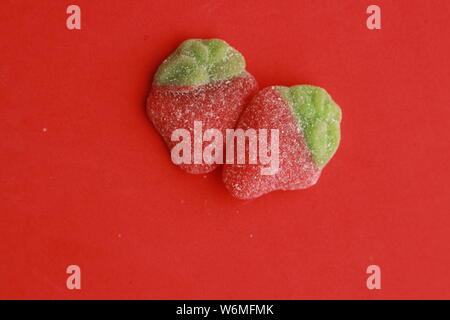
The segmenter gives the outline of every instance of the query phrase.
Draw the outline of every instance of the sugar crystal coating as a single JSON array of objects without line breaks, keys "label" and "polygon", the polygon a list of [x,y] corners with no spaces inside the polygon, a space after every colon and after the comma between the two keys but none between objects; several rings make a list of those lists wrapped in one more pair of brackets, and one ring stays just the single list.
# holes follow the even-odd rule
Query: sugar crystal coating
[{"label": "sugar crystal coating", "polygon": [[307,85],[299,85],[288,88],[280,86],[276,87],[284,99],[291,107],[297,120],[298,120],[303,132],[305,140],[314,160],[319,167],[323,168],[337,150],[340,140],[340,122],[342,117],[341,110],[324,89],[318,87]]},{"label": "sugar crystal coating", "polygon": [[155,83],[159,85],[194,86],[206,84],[213,81],[227,80],[245,73],[245,59],[237,50],[228,45],[225,41],[218,39],[190,39],[185,41],[177,48],[175,52],[166,59],[159,68],[155,77]]}]

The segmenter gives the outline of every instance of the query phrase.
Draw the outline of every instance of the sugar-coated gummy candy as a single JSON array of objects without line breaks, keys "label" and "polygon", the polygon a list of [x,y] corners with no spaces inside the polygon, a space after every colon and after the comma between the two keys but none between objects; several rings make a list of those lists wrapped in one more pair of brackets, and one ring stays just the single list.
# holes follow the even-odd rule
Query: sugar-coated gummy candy
[{"label": "sugar-coated gummy candy", "polygon": [[[176,145],[177,141],[171,141],[172,132],[177,129],[187,129],[193,137],[194,121],[202,121],[203,132],[210,128],[221,130],[224,135],[226,129],[234,128],[245,105],[257,90],[257,83],[254,77],[245,70],[246,65],[245,60],[241,53],[222,40],[216,39],[191,39],[183,42],[160,66],[155,74],[151,90],[147,102],[147,114],[157,130],[163,138],[170,150]],[[202,174],[214,170],[219,164],[192,164],[179,164],[184,171],[195,174]],[[203,148],[208,144],[204,141]]]},{"label": "sugar-coated gummy candy", "polygon": [[270,128],[279,130],[279,169],[277,173],[272,175],[261,175],[260,169],[263,164],[225,164],[223,171],[223,182],[234,197],[242,199],[251,199],[275,190],[291,190],[308,188],[317,182],[325,165],[329,162],[336,151],[340,141],[340,124],[342,116],[341,110],[324,89],[318,87],[306,85],[301,85],[290,87],[276,86],[268,87],[258,92],[246,108],[236,127],[245,130],[250,128],[257,129],[266,129]]}]

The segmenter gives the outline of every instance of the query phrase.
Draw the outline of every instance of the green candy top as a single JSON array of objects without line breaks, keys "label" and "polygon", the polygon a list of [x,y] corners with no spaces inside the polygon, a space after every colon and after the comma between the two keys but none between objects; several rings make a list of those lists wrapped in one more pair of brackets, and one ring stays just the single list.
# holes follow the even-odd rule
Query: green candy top
[{"label": "green candy top", "polygon": [[224,41],[219,39],[209,39],[205,40],[199,39],[191,39],[183,42],[160,66],[156,73],[154,81],[159,85],[190,86],[196,86],[206,84],[215,81],[226,80],[246,73],[245,70],[245,59],[237,50],[233,48]]},{"label": "green candy top", "polygon": [[294,116],[298,121],[303,132],[305,141],[310,151],[314,161],[319,168],[323,168],[328,162],[337,150],[340,140],[340,123],[342,116],[341,110],[328,93],[323,89],[318,87],[306,85],[297,85],[299,86],[287,87],[277,86],[275,88],[292,109]]}]

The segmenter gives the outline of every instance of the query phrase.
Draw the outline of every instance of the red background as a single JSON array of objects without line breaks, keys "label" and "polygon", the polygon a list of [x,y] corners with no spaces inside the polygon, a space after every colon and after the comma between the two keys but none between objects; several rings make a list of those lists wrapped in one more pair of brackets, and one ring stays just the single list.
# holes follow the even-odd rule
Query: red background
[{"label": "red background", "polygon": [[[247,299],[340,298],[450,298],[450,198],[448,193],[450,124],[449,1],[404,0],[350,1],[271,1],[265,0],[203,1],[73,1],[82,9],[82,31],[69,31],[66,27],[68,1],[25,1],[1,0],[0,9],[0,298],[200,298]],[[315,187],[303,191],[275,192],[252,201],[233,200],[220,182],[220,170],[205,176],[190,176],[172,165],[166,147],[145,116],[144,105],[152,76],[160,62],[185,38],[224,38],[246,56],[249,71],[257,78],[262,88],[269,85],[315,84],[326,88],[343,109],[342,144]],[[82,269],[82,290],[66,290],[66,266],[77,263]],[[373,263],[382,267],[382,290],[367,290],[365,269]],[[372,31],[366,28],[366,8],[374,3],[382,8],[382,30]]]}]

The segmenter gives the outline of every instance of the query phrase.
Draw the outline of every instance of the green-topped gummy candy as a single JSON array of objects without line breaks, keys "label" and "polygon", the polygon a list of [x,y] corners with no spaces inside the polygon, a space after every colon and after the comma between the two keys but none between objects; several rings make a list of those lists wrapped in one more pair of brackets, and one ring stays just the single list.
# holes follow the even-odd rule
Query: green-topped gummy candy
[{"label": "green-topped gummy candy", "polygon": [[[178,129],[187,129],[193,138],[194,122],[201,122],[203,131],[210,129],[219,129],[225,137],[225,129],[234,128],[244,107],[257,90],[257,81],[245,70],[246,64],[243,55],[224,41],[219,39],[190,39],[183,42],[159,67],[154,77],[152,87],[147,102],[147,114],[154,125],[171,151],[178,142],[171,139],[172,133]],[[190,163],[176,163],[188,173],[203,174],[213,170],[220,164],[214,163],[195,163],[193,155]],[[203,142],[203,150],[209,143]],[[194,142],[192,148],[192,155],[194,151]]]},{"label": "green-topped gummy candy", "polygon": [[340,124],[342,117],[341,109],[324,89],[308,85],[300,85],[291,87],[275,86],[265,88],[256,94],[243,113],[237,125],[237,129],[277,129],[279,133],[278,169],[271,175],[261,175],[261,169],[268,166],[263,164],[248,165],[225,164],[223,172],[223,180],[226,187],[235,198],[246,199],[255,198],[275,190],[291,190],[308,188],[317,182],[323,169],[335,153],[340,141]]}]

